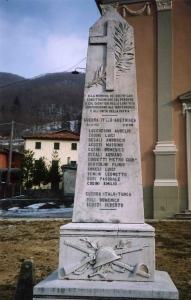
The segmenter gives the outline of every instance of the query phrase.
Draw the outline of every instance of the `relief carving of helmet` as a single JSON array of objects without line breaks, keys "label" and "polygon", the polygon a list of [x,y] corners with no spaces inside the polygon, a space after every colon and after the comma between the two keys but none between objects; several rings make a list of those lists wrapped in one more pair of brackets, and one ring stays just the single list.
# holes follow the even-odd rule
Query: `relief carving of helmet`
[{"label": "relief carving of helmet", "polygon": [[112,248],[105,246],[103,246],[97,251],[96,256],[96,264],[92,267],[95,268],[96,268],[103,265],[119,259],[121,258],[121,256],[117,256]]}]

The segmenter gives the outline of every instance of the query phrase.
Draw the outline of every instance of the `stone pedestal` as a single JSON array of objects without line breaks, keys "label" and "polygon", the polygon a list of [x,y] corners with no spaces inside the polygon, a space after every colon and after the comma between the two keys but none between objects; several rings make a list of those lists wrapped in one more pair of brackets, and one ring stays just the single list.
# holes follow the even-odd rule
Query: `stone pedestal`
[{"label": "stone pedestal", "polygon": [[85,300],[89,299],[98,300],[115,300],[113,299],[124,300],[142,300],[140,299],[149,300],[153,299],[157,300],[178,299],[178,293],[176,288],[168,274],[168,273],[160,271],[156,271],[155,282],[138,282],[116,281],[97,281],[75,280],[58,280],[58,271],[56,271],[48,277],[37,285],[35,286],[34,291],[34,296],[33,300],[46,300],[44,299],[55,300],[68,299],[72,300],[77,299]]},{"label": "stone pedestal", "polygon": [[155,281],[155,246],[154,231],[153,227],[147,224],[106,224],[102,223],[98,224],[86,223],[71,223],[61,227],[60,238],[59,266],[58,275],[59,279],[82,280],[101,281],[105,280],[114,281]]},{"label": "stone pedestal", "polygon": [[[178,299],[178,292],[168,273],[155,270],[155,249],[154,228],[146,223],[140,224],[108,224],[102,223],[98,224],[86,223],[70,223],[61,227],[60,232],[60,244],[59,269],[34,287],[33,300],[43,300],[80,299],[84,300],[89,299],[96,300],[100,299],[110,300],[114,299],[145,300],[153,299],[157,300],[162,299]],[[103,255],[100,255],[101,250]]]}]

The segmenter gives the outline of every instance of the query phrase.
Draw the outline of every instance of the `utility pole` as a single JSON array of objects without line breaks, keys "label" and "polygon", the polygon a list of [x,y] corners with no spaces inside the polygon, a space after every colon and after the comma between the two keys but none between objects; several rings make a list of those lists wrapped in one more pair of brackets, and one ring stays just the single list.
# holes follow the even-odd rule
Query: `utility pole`
[{"label": "utility pole", "polygon": [[12,157],[12,144],[13,140],[14,124],[14,120],[12,120],[11,127],[10,141],[9,150],[8,166],[7,176],[6,181],[6,185],[9,186],[10,184],[11,169]]}]

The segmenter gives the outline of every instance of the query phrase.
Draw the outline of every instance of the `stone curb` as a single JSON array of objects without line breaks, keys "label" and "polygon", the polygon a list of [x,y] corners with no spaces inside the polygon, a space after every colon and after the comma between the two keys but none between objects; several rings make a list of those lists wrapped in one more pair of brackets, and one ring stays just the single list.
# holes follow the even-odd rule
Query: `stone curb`
[{"label": "stone curb", "polygon": [[[25,221],[28,222],[45,221],[65,221],[72,222],[72,219],[70,218],[0,218],[0,222],[6,221],[13,222]],[[145,223],[151,223],[168,222],[191,222],[191,219],[182,220],[168,219],[164,219],[160,220],[156,219],[147,219],[146,218]]]}]

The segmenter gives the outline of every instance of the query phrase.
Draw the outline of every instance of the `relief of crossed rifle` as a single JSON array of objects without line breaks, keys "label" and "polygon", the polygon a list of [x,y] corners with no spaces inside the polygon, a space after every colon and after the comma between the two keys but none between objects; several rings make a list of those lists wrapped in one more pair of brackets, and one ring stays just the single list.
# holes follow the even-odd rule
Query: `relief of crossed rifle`
[{"label": "relief of crossed rifle", "polygon": [[[74,272],[80,268],[88,263],[93,262],[96,258],[96,249],[94,250],[89,249],[80,245],[72,243],[72,242],[65,240],[64,243],[65,245],[69,246],[86,253],[89,256],[87,256],[81,260],[81,261],[64,266],[60,271],[60,276],[64,277]],[[149,278],[150,276],[149,272],[146,272],[142,270],[141,269],[142,266],[145,266],[145,269],[148,270],[148,267],[141,263],[133,267],[129,265],[115,260],[115,261],[110,262],[113,264],[117,266],[132,272],[132,276],[138,274],[144,277]],[[129,248],[124,249],[120,249],[114,250],[112,249],[114,253],[120,255],[133,252],[135,251],[139,251],[143,250],[144,247],[148,247],[149,245],[150,244],[146,244],[142,246],[137,246]],[[96,273],[93,274],[88,277],[91,277],[96,275]]]}]

